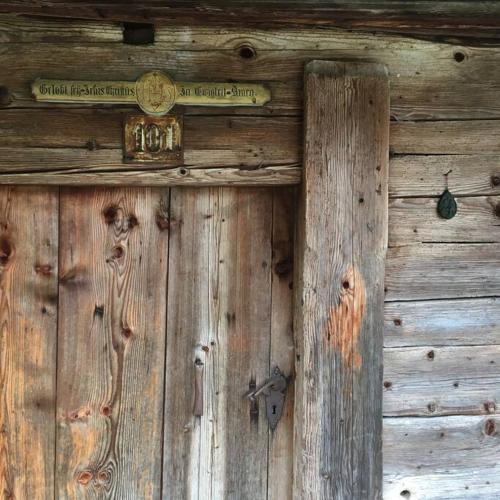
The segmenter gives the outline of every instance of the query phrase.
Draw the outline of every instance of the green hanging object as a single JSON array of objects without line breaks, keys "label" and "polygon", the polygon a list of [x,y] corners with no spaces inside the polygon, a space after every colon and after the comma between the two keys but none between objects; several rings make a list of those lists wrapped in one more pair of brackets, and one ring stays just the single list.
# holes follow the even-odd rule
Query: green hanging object
[{"label": "green hanging object", "polygon": [[454,197],[447,188],[442,194],[437,205],[437,209],[439,216],[445,219],[451,219],[456,215],[457,211],[457,204]]}]

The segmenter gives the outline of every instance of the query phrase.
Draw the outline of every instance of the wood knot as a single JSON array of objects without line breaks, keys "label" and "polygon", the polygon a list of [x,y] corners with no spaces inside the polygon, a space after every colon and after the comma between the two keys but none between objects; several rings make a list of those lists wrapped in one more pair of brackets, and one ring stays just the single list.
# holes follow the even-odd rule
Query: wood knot
[{"label": "wood knot", "polygon": [[500,203],[497,203],[495,207],[494,208],[494,214],[498,217],[500,217]]},{"label": "wood knot", "polygon": [[402,323],[401,319],[397,319],[399,318],[395,319],[394,318],[393,322],[395,326],[401,326],[402,324]]},{"label": "wood knot", "polygon": [[131,328],[127,327],[123,327],[121,332],[123,337],[128,340],[133,334]]},{"label": "wood knot", "polygon": [[1,237],[0,238],[0,265],[5,266],[6,266],[10,259],[12,255],[13,251],[12,246],[8,238],[7,238],[3,236]]},{"label": "wood knot", "polygon": [[102,305],[96,305],[94,311],[94,315],[96,316],[103,317],[104,313],[104,306]]},{"label": "wood knot", "polygon": [[93,472],[89,470],[86,470],[79,473],[76,480],[80,484],[85,486],[89,484],[89,483],[93,478]]},{"label": "wood knot", "polygon": [[162,231],[168,230],[170,226],[170,220],[168,216],[160,212],[157,212],[155,217],[155,221],[158,228]]},{"label": "wood knot", "polygon": [[493,436],[497,434],[496,426],[496,422],[492,419],[488,419],[485,423],[484,431],[486,435],[491,436]]},{"label": "wood knot", "polygon": [[113,259],[118,259],[122,258],[124,254],[124,250],[122,246],[120,245],[116,245],[112,250],[111,255]]},{"label": "wood knot", "polygon": [[132,214],[133,215],[129,215],[128,220],[128,228],[131,229],[132,229],[140,224],[136,216]]},{"label": "wood knot", "polygon": [[116,222],[118,215],[119,211],[119,207],[115,205],[110,205],[103,210],[103,214],[106,224],[110,225]]},{"label": "wood knot", "polygon": [[491,414],[496,412],[496,405],[494,402],[490,401],[489,401],[485,403],[484,404],[484,408],[486,412]]},{"label": "wood knot", "polygon": [[498,175],[495,175],[491,176],[491,183],[492,187],[496,187],[500,186],[500,176]]},{"label": "wood knot", "polygon": [[434,360],[435,356],[435,352],[432,350],[428,352],[427,355],[428,360],[430,360],[430,361]]},{"label": "wood knot", "polygon": [[47,264],[43,265],[37,265],[35,266],[35,270],[36,274],[39,274],[43,276],[50,276],[52,271],[52,269],[51,265]]},{"label": "wood knot", "polygon": [[103,405],[100,410],[100,412],[103,416],[108,417],[110,416],[112,412],[112,408],[108,405]]},{"label": "wood knot", "polygon": [[388,381],[384,381],[383,386],[384,384],[384,388],[388,389],[392,388],[392,382]]},{"label": "wood knot", "polygon": [[281,260],[275,264],[274,269],[275,273],[280,277],[285,277],[289,275],[292,271],[293,270],[293,266],[292,261],[290,257],[288,257],[282,260]]},{"label": "wood knot", "polygon": [[100,470],[97,474],[97,480],[102,483],[109,483],[111,478],[111,474],[106,470]]}]

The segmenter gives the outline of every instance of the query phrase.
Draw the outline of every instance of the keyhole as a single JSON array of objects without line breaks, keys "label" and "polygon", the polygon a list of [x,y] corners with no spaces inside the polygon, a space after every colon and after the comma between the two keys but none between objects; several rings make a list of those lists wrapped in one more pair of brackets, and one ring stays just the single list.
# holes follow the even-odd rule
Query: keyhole
[{"label": "keyhole", "polygon": [[276,413],[276,405],[273,405],[272,408],[272,414],[275,415]]}]

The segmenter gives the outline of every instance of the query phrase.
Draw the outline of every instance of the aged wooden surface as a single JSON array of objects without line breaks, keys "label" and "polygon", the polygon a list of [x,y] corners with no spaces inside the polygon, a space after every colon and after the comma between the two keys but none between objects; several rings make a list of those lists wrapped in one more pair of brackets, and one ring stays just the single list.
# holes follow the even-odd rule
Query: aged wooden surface
[{"label": "aged wooden surface", "polygon": [[[263,108],[235,108],[231,113],[275,115],[289,114],[300,115],[302,111],[302,72],[304,64],[313,59],[353,60],[384,63],[388,66],[391,83],[391,115],[397,120],[475,119],[498,118],[500,114],[499,49],[493,45],[480,47],[429,42],[396,37],[370,37],[352,34],[346,40],[344,32],[331,32],[320,30],[315,35],[323,40],[321,46],[300,47],[304,32],[279,33],[280,40],[295,39],[296,49],[253,49],[254,38],[247,39],[236,31],[224,48],[212,47],[196,51],[192,38],[179,35],[175,49],[169,42],[158,42],[151,46],[133,46],[111,42],[81,43],[5,43],[0,52],[1,63],[10,70],[1,76],[2,93],[1,107],[27,108],[55,107],[50,103],[36,103],[31,96],[29,84],[37,77],[54,78],[110,79],[134,80],[145,71],[160,68],[178,80],[195,81],[207,80],[220,81],[229,79],[269,84],[273,99]],[[221,111],[199,108],[186,108],[186,113],[208,113],[217,114]],[[260,44],[267,43],[269,36],[263,33]],[[246,51],[240,49],[249,45],[251,55]]]},{"label": "aged wooden surface", "polygon": [[275,188],[273,194],[272,273],[270,370],[272,371],[277,365],[289,379],[284,408],[282,416],[275,430],[270,432],[269,437],[268,491],[266,496],[270,500],[280,500],[292,497],[293,455],[293,420],[294,400],[295,352],[293,328],[293,260],[295,217],[295,188]]},{"label": "aged wooden surface", "polygon": [[496,297],[480,299],[437,300],[409,302],[388,302],[385,306],[384,344],[387,347],[475,345],[500,344],[500,299]]},{"label": "aged wooden surface", "polygon": [[499,417],[461,416],[431,418],[389,418],[384,420],[384,498],[391,500],[406,498],[424,500],[451,499],[474,500],[495,498],[500,490],[500,463],[498,459],[500,452],[500,421]]},{"label": "aged wooden surface", "polygon": [[[273,117],[251,116],[237,116],[225,114],[214,116],[196,115],[184,117],[186,164],[204,166],[226,166],[294,163],[301,160],[302,123],[300,117],[286,116]],[[89,151],[89,161],[92,161],[92,155],[104,149],[122,149],[124,111],[98,109],[40,109],[35,111],[23,109],[5,109],[0,112],[1,147],[58,149],[84,149]],[[499,153],[500,120],[472,120],[467,122],[454,121],[391,122],[390,146],[392,154],[453,155],[461,163],[468,158],[459,155],[495,155]],[[427,156],[420,156],[414,160],[424,161]],[[444,158],[447,163],[454,158]]]},{"label": "aged wooden surface", "polygon": [[159,498],[161,486],[162,421],[168,232],[158,221],[165,216],[165,206],[168,202],[168,191],[145,189],[86,190],[66,189],[61,192],[59,324],[58,347],[56,496],[60,498]]},{"label": "aged wooden surface", "polygon": [[[453,154],[445,155],[440,153],[436,155],[407,155],[395,156],[391,159],[390,166],[389,191],[391,196],[409,197],[414,196],[440,196],[446,186],[445,174],[447,174],[448,185],[449,189],[455,196],[470,195],[481,195],[485,196],[500,195],[500,165],[498,154],[484,155],[459,155]],[[466,142],[467,136],[461,135],[457,125],[457,132]],[[485,129],[484,134],[488,135],[489,131]]]},{"label": "aged wooden surface", "polygon": [[18,0],[6,0],[0,7],[0,12],[39,16],[117,21],[127,21],[186,26],[209,25],[271,27],[277,28],[289,25],[335,26],[346,29],[374,32],[401,32],[409,34],[444,34],[477,37],[481,36],[496,38],[500,36],[499,28],[500,10],[497,3],[490,1],[476,3],[469,1],[375,1],[330,3],[323,1],[281,1],[267,0],[250,3],[237,0],[223,3],[212,1],[199,2],[171,1],[166,4],[159,4],[155,1],[143,2],[139,5],[129,4],[118,6],[99,0],[79,2],[44,0],[35,3]]},{"label": "aged wooden surface", "polygon": [[417,198],[395,199],[391,200],[389,206],[389,246],[399,246],[423,242],[456,243],[492,242],[500,243],[500,196],[494,196],[486,197],[478,196],[476,197],[461,197],[456,200],[458,208],[457,216],[452,219],[444,219],[439,216],[437,210],[438,198]]},{"label": "aged wooden surface", "polygon": [[56,381],[58,240],[58,191],[52,188],[1,188],[0,193],[0,449],[0,497],[8,499],[26,498],[41,500],[54,497],[54,456]]},{"label": "aged wooden surface", "polygon": [[314,61],[306,67],[305,140],[304,171],[298,227],[295,314],[294,326],[297,344],[294,463],[294,498],[382,498],[381,431],[382,424],[381,391],[384,262],[387,243],[387,197],[389,120],[388,83],[385,69],[379,65]]},{"label": "aged wooden surface", "polygon": [[[165,429],[163,491],[165,498],[265,498],[267,489],[268,447],[268,425],[262,400],[258,402],[258,409],[254,409],[244,394],[256,383],[261,384],[270,374],[271,283],[271,249],[273,190],[242,190],[214,188],[199,190],[172,189],[170,225],[171,229],[167,343],[167,370],[165,401]],[[202,417],[194,417],[192,386],[194,363],[197,358],[205,365],[205,407]]]},{"label": "aged wooden surface", "polygon": [[500,247],[499,243],[483,244],[451,244],[445,245],[437,244],[423,244],[389,248],[387,256],[385,285],[387,300],[414,300],[500,296]]},{"label": "aged wooden surface", "polygon": [[495,406],[500,399],[500,365],[498,361],[500,354],[500,345],[489,346],[458,346],[386,348],[384,354],[384,415],[392,416],[403,415],[423,416],[500,413],[500,409]]}]

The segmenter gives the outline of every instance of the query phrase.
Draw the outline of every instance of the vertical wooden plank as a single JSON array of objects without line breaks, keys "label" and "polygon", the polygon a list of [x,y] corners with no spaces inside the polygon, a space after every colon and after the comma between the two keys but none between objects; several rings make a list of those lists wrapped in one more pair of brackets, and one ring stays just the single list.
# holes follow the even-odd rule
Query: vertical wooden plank
[{"label": "vertical wooden plank", "polygon": [[[253,409],[245,395],[251,385],[260,383],[269,376],[269,358],[271,294],[271,249],[272,191],[267,189],[210,188],[206,189],[172,189],[171,246],[169,280],[169,307],[167,331],[167,372],[165,401],[164,498],[175,499],[265,498],[267,490],[268,426],[262,401]],[[204,364],[204,411],[201,417],[193,416],[194,365],[197,358]]]},{"label": "vertical wooden plank", "polygon": [[304,177],[298,226],[295,330],[297,342],[294,466],[294,497],[298,499],[376,499],[382,496],[382,474],[381,439],[383,296],[384,261],[387,243],[387,205],[389,100],[386,68],[376,64],[341,63],[314,61],[306,66]]},{"label": "vertical wooden plank", "polygon": [[65,189],[61,192],[59,321],[57,415],[57,498],[160,498],[161,479],[161,454],[167,265],[168,259],[168,191],[136,188],[132,189]]},{"label": "vertical wooden plank", "polygon": [[25,499],[43,500],[54,496],[55,389],[56,371],[58,236],[58,188],[10,188],[2,187],[0,191],[0,433],[0,497],[8,499]]},{"label": "vertical wooden plank", "polygon": [[293,259],[295,216],[295,188],[275,188],[273,195],[273,222],[272,251],[273,257],[271,331],[271,372],[277,365],[290,380],[287,390],[283,414],[275,430],[270,432],[269,453],[268,488],[268,500],[283,500],[292,498],[293,456],[293,428],[295,356],[293,330]]}]

